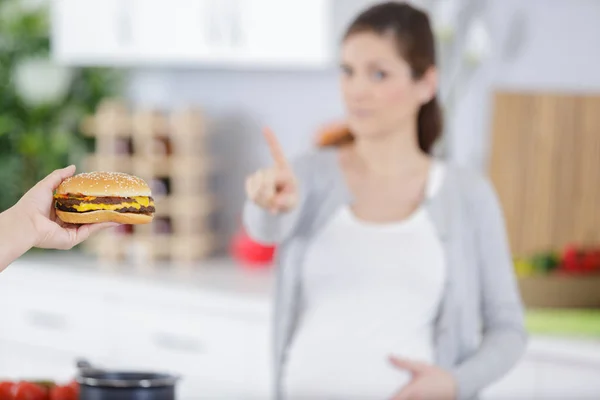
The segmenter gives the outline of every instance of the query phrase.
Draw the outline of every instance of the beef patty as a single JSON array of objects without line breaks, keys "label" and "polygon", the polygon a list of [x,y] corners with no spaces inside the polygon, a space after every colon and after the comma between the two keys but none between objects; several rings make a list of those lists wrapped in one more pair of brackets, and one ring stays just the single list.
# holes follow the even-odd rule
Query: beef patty
[{"label": "beef patty", "polygon": [[[63,197],[56,199],[57,203],[68,206],[78,205],[82,203],[93,204],[118,204],[126,202],[129,203],[136,203],[135,199],[126,197],[97,197],[91,200],[85,200],[80,198],[74,197],[68,197],[62,198]],[[153,201],[153,197],[148,197],[149,201]]]},{"label": "beef patty", "polygon": [[[85,200],[74,198],[64,198],[56,199],[55,204],[56,209],[66,212],[71,212],[84,213],[98,210],[78,211],[73,207],[82,203],[89,204],[112,204],[131,203],[135,203],[135,200],[130,198],[112,197],[100,197],[92,200]],[[125,207],[114,210],[113,211],[121,213],[132,213],[150,215],[155,212],[155,206],[141,206],[139,209],[134,207]],[[150,196],[150,201],[154,200]]]}]

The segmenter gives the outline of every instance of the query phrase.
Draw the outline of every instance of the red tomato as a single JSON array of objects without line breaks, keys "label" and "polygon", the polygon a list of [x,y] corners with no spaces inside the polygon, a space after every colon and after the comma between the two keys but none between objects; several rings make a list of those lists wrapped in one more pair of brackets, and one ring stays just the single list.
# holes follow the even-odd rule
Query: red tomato
[{"label": "red tomato", "polygon": [[13,400],[13,392],[15,385],[13,382],[9,382],[8,381],[4,382],[0,382],[0,400]]},{"label": "red tomato", "polygon": [[52,388],[50,392],[49,400],[78,400],[78,393],[76,389],[70,385],[58,385]]},{"label": "red tomato", "polygon": [[23,381],[16,384],[13,394],[14,395],[13,400],[47,400],[48,393],[46,389],[40,386],[33,383]]},{"label": "red tomato", "polygon": [[68,386],[69,386],[74,389],[74,390],[77,395],[77,397],[79,397],[80,389],[79,383],[76,381],[74,380],[70,382]]}]

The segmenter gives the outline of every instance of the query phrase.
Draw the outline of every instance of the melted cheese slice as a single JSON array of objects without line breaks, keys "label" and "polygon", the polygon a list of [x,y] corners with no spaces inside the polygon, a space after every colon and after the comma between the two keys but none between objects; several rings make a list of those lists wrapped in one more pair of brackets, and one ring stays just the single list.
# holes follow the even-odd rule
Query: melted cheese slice
[{"label": "melted cheese slice", "polygon": [[138,203],[142,205],[147,207],[151,205],[154,206],[154,203],[150,201],[149,197],[137,196],[132,198]]},{"label": "melted cheese slice", "polygon": [[73,205],[72,207],[78,211],[81,212],[97,210],[117,210],[123,208],[133,207],[139,210],[141,207],[141,205],[137,203],[131,203],[109,204],[93,204],[89,203],[87,204]]},{"label": "melted cheese slice", "polygon": [[[124,202],[117,204],[99,204],[87,203],[71,206],[76,210],[80,212],[92,211],[99,210],[115,210],[132,207],[138,210],[143,206],[145,207],[154,206],[154,202],[150,201],[149,197],[137,196],[132,198],[136,201],[134,202]],[[89,200],[95,199],[93,198],[86,198]]]}]

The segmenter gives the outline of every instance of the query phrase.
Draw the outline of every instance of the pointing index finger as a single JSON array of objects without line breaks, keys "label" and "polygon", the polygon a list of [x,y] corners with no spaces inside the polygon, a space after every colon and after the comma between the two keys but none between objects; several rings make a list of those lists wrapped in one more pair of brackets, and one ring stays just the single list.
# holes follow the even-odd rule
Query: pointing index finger
[{"label": "pointing index finger", "polygon": [[286,158],[279,142],[276,136],[272,130],[268,127],[264,129],[263,133],[269,147],[270,152],[273,159],[277,168],[284,169],[289,169],[289,164]]}]

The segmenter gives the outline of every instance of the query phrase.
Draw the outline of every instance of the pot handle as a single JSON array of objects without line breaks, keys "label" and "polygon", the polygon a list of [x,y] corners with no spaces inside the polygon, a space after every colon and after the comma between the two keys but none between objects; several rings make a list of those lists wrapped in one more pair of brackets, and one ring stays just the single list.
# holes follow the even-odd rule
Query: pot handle
[{"label": "pot handle", "polygon": [[76,363],[78,369],[91,369],[91,365],[88,360],[84,359],[78,359]]},{"label": "pot handle", "polygon": [[77,369],[81,372],[88,372],[86,373],[94,372],[99,373],[104,372],[103,370],[93,367],[90,362],[86,359],[82,358],[78,359],[77,359],[76,363]]}]

